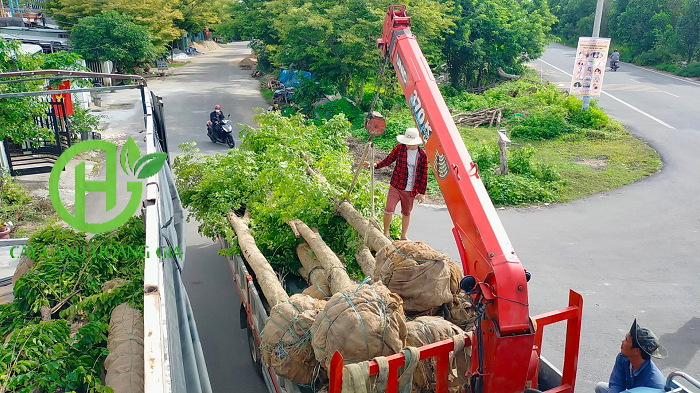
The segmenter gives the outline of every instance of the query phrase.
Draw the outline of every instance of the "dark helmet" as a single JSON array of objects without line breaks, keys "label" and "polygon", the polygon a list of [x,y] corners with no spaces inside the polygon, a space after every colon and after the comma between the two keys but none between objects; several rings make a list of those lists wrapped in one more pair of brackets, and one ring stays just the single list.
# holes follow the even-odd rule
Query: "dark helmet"
[{"label": "dark helmet", "polygon": [[613,52],[618,52],[617,48],[616,50],[615,48]]},{"label": "dark helmet", "polygon": [[221,106],[217,104],[216,106],[215,104],[215,110],[220,110],[221,108]]}]

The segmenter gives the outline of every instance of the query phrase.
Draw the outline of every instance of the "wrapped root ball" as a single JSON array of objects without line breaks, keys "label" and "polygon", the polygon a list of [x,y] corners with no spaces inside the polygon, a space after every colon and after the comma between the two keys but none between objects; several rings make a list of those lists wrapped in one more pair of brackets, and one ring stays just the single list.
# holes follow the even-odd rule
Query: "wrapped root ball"
[{"label": "wrapped root ball", "polygon": [[403,300],[403,308],[408,312],[422,312],[440,306],[453,300],[451,289],[451,265],[453,264],[448,256],[433,249],[422,242],[406,241],[395,241],[377,253],[374,279],[382,281],[390,291],[399,295]]},{"label": "wrapped root ball", "polygon": [[[407,331],[406,345],[409,346],[419,347],[447,339],[453,338],[455,336],[464,334],[463,330],[454,324],[439,317],[427,316],[421,316],[412,321],[406,323]],[[436,387],[436,357],[420,361],[420,362],[413,375],[412,393],[434,392]],[[451,366],[452,370],[449,376],[449,392],[458,392],[460,386],[468,382],[464,374],[468,371],[470,363],[470,349],[465,350],[460,351],[454,356],[454,360]]]},{"label": "wrapped root ball", "polygon": [[311,343],[311,329],[317,313],[323,309],[325,302],[302,294],[298,294],[290,297],[287,302],[278,303],[271,310],[262,335],[261,353],[266,364],[271,365],[279,376],[296,383],[306,385],[310,384],[318,377],[320,369],[319,365],[315,358]]},{"label": "wrapped root ball", "polygon": [[316,317],[312,330],[313,349],[317,360],[329,371],[330,361],[336,350],[340,352],[346,363],[353,363],[371,359],[377,356],[384,356],[394,354],[402,350],[405,343],[406,331],[405,318],[401,298],[387,289],[382,283],[371,284],[362,284],[354,288],[348,287],[343,291],[335,294],[328,300],[324,308]]}]

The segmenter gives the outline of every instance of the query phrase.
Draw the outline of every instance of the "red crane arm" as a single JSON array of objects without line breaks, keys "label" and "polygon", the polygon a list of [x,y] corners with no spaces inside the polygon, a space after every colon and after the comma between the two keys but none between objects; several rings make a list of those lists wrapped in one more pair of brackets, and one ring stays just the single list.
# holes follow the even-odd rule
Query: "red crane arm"
[{"label": "red crane arm", "polygon": [[410,18],[406,16],[405,6],[390,6],[384,22],[382,38],[377,41],[384,57],[388,56],[393,64],[406,98],[424,142],[424,146],[454,224],[454,232],[465,273],[477,278],[486,297],[493,297],[493,304],[487,308],[487,317],[495,323],[503,335],[525,333],[530,331],[528,305],[527,282],[524,270],[515,252],[479,175],[477,166],[470,157],[427,63],[410,28]]}]

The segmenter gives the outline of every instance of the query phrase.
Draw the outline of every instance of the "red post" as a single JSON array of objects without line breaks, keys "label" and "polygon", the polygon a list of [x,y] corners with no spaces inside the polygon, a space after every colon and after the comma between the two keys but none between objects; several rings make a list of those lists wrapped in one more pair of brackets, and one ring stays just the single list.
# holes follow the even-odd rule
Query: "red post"
[{"label": "red post", "polygon": [[[55,109],[56,117],[66,117],[72,115],[74,111],[72,100],[72,96],[69,92],[65,94],[52,94],[51,97],[52,100],[58,102],[64,102],[65,112],[64,114],[62,107],[58,105]],[[58,84],[58,90],[63,90],[70,89],[70,80],[66,80]],[[55,90],[50,86],[47,88],[50,90]]]}]

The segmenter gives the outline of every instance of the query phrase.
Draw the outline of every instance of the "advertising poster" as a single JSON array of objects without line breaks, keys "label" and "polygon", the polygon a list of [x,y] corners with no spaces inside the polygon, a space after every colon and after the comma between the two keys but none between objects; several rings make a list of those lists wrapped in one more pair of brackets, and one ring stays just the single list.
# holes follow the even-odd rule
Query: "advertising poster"
[{"label": "advertising poster", "polygon": [[577,95],[600,96],[610,43],[610,38],[600,38],[580,37],[579,40],[576,55],[570,90],[570,94]]}]

